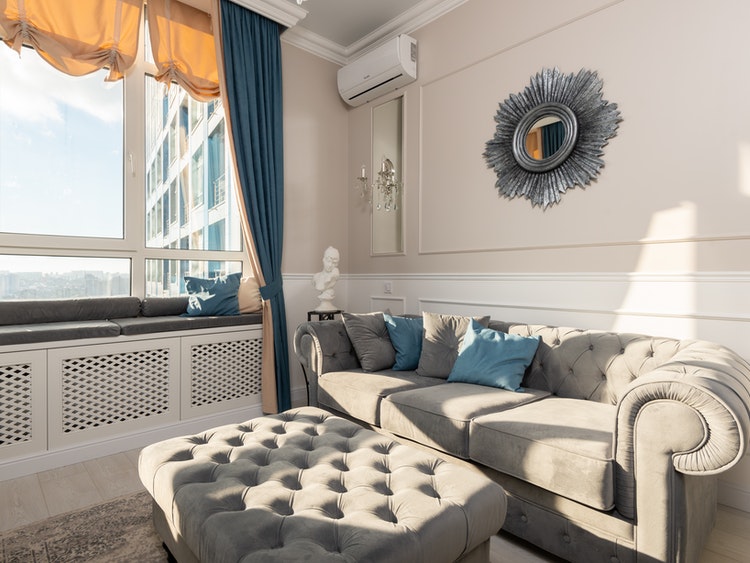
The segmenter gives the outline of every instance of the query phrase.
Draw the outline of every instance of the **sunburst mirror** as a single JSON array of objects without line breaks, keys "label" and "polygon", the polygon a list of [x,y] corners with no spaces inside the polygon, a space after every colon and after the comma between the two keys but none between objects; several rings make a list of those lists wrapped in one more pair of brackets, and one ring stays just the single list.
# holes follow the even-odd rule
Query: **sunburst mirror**
[{"label": "sunburst mirror", "polygon": [[520,93],[511,95],[500,105],[495,117],[497,125],[494,137],[486,143],[484,158],[497,175],[496,187],[500,195],[510,198],[525,197],[535,206],[547,207],[558,203],[566,190],[577,185],[585,187],[597,176],[604,162],[600,157],[609,138],[614,137],[621,117],[616,105],[602,99],[602,83],[596,73],[582,69],[576,74],[565,75],[555,68],[544,69],[531,78],[530,84]]}]

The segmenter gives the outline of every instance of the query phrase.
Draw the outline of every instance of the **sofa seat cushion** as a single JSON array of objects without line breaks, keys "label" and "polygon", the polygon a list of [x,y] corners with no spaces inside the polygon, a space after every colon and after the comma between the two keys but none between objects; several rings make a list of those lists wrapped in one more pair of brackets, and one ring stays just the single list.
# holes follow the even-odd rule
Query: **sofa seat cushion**
[{"label": "sofa seat cushion", "polygon": [[82,321],[50,322],[31,324],[0,326],[0,345],[28,344],[42,342],[59,341],[118,336],[121,328],[113,322],[102,320],[87,320]]},{"label": "sofa seat cushion", "polygon": [[469,439],[469,453],[472,460],[599,510],[608,510],[614,507],[614,475],[613,442],[617,407],[591,401],[554,397],[549,397],[540,401],[475,418],[471,423]]},{"label": "sofa seat cushion", "polygon": [[318,378],[318,400],[320,404],[331,408],[367,423],[379,426],[380,422],[379,412],[382,398],[396,392],[411,389],[420,389],[445,384],[445,380],[441,379],[419,376],[412,372],[386,370],[378,372],[366,372],[361,369],[353,369],[345,371],[326,372]]},{"label": "sofa seat cushion", "polygon": [[262,324],[262,314],[255,313],[253,314],[246,314],[223,316],[172,316],[142,317],[119,319],[112,319],[117,324],[122,334],[128,336],[173,331],[221,327]]},{"label": "sofa seat cushion", "polygon": [[383,400],[380,411],[380,426],[385,430],[465,459],[469,457],[469,435],[470,421],[477,416],[509,409],[547,397],[549,392],[530,389],[519,392],[467,383],[447,383],[440,386],[402,391],[391,394]]}]

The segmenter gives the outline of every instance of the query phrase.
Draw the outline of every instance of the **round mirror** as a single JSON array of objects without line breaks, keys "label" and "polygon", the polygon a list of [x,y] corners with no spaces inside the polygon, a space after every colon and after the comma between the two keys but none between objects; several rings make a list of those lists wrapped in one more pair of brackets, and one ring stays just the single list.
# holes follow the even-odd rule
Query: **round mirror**
[{"label": "round mirror", "polygon": [[562,104],[553,102],[546,102],[535,107],[526,113],[516,126],[513,138],[513,155],[520,166],[531,172],[546,172],[560,165],[570,154],[575,146],[578,133],[578,123],[575,115],[570,108]]},{"label": "round mirror", "polygon": [[532,77],[529,85],[522,92],[512,95],[501,104],[495,116],[496,128],[495,135],[488,141],[483,155],[489,168],[493,169],[498,177],[495,185],[500,195],[510,198],[525,197],[535,206],[547,207],[559,203],[566,190],[577,185],[586,186],[596,177],[604,163],[601,158],[606,141],[615,135],[620,117],[617,105],[602,99],[602,84],[596,73],[582,69],[576,74],[565,75],[556,69],[544,69]]}]

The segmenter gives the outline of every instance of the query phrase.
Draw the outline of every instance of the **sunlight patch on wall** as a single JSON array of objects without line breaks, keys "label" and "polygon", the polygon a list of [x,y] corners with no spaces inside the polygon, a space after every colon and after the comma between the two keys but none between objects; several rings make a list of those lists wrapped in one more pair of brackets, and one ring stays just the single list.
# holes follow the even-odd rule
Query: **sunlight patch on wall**
[{"label": "sunlight patch on wall", "polygon": [[[676,241],[644,244],[621,305],[616,311],[617,318],[613,330],[653,334],[683,338],[696,337],[695,316],[697,307],[696,286],[691,274],[696,270],[695,245],[689,241],[696,234],[697,208],[694,202],[683,201],[676,207],[659,211],[652,216],[647,233],[642,241]],[[682,281],[676,282],[674,272],[687,274]],[[658,274],[668,272],[673,274],[667,277]],[[650,313],[647,320],[642,313]]]}]

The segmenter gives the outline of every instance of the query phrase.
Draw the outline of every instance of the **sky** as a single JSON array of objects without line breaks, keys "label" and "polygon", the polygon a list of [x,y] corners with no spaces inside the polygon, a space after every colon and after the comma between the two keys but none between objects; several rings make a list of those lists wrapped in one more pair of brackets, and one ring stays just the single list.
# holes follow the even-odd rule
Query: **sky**
[{"label": "sky", "polygon": [[23,49],[21,56],[0,43],[0,232],[121,238],[123,234],[123,108],[122,81],[112,84],[104,82],[104,71],[84,77],[69,77],[46,63],[31,49]]}]

